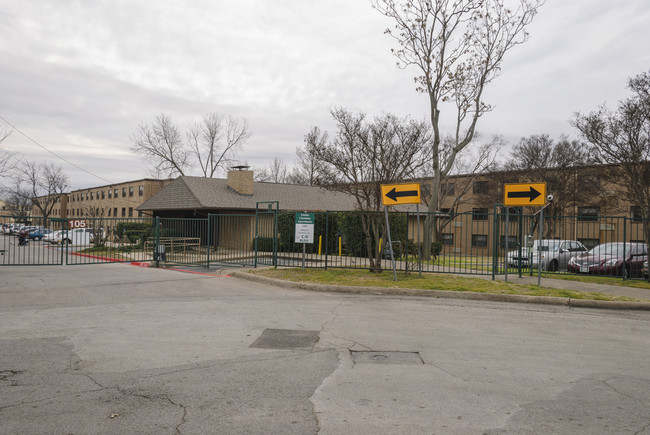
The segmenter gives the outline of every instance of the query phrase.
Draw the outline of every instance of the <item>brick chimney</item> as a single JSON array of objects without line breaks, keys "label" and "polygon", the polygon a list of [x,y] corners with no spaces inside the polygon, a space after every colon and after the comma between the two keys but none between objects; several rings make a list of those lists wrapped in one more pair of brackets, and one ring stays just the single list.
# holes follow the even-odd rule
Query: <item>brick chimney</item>
[{"label": "brick chimney", "polygon": [[254,192],[253,189],[254,184],[253,177],[253,170],[248,170],[249,166],[235,166],[228,171],[227,178],[227,184],[229,188],[241,195],[252,196]]}]

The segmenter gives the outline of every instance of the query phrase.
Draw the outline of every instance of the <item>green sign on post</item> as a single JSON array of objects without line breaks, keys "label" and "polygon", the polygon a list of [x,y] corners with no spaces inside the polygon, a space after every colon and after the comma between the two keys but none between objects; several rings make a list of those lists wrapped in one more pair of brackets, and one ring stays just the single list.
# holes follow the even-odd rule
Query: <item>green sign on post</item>
[{"label": "green sign on post", "polygon": [[314,231],[315,213],[304,213],[298,212],[295,216],[295,243],[313,243],[314,235]]}]

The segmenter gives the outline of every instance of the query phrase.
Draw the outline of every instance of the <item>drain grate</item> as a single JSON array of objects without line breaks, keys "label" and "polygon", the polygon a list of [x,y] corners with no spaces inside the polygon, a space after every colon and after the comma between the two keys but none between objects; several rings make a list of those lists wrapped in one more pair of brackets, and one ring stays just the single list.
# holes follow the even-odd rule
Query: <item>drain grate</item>
[{"label": "drain grate", "polygon": [[419,352],[386,351],[350,351],[354,364],[424,364]]},{"label": "drain grate", "polygon": [[319,331],[299,330],[277,329],[265,329],[258,339],[248,347],[255,348],[280,349],[295,349],[312,347],[319,339]]}]

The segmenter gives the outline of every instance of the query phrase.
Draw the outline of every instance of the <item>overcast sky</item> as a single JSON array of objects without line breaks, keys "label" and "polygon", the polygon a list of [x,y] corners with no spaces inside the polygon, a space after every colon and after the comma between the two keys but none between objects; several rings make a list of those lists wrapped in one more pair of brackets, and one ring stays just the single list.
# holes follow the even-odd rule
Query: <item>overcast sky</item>
[{"label": "overcast sky", "polygon": [[[383,31],[392,23],[370,7],[369,0],[273,0],[135,1],[0,0],[0,116],[18,129],[1,145],[28,160],[47,160],[63,167],[74,189],[132,180],[148,176],[145,163],[129,152],[131,138],[140,123],[150,123],[158,113],[167,113],[181,128],[210,112],[246,118],[252,134],[238,158],[256,167],[265,167],[276,157],[292,164],[305,135],[314,124],[333,133],[329,110],[333,106],[346,107],[372,116],[387,112],[423,119],[427,114],[427,96],[417,93],[412,80],[418,71],[397,69],[389,49],[395,44]],[[485,100],[496,107],[479,121],[478,129],[485,137],[502,134],[511,145],[526,135],[547,133],[556,138],[562,134],[577,137],[568,122],[575,111],[588,112],[606,102],[612,109],[626,94],[626,78],[650,70],[650,0],[547,0],[530,28],[530,40],[507,54],[502,73],[488,88]],[[19,132],[66,160],[59,160]]]}]

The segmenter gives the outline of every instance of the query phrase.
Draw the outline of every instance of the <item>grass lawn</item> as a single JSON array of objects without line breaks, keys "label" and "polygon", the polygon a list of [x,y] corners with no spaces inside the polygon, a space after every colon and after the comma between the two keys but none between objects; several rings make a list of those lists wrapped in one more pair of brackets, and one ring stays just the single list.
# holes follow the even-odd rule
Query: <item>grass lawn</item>
[{"label": "grass lawn", "polygon": [[277,269],[255,270],[250,273],[267,277],[291,281],[336,285],[397,288],[410,288],[452,291],[467,291],[485,293],[559,297],[577,299],[603,300],[610,301],[640,301],[639,299],[588,292],[542,287],[476,278],[443,274],[425,274],[420,278],[417,273],[406,274],[398,273],[398,282],[394,281],[392,271],[385,271],[381,274],[374,274],[364,270],[336,269],[307,269],[303,272],[300,268],[289,268],[285,269]]}]

